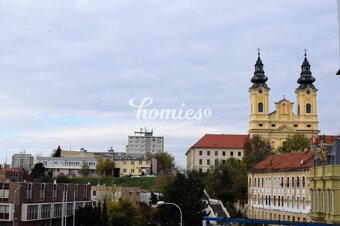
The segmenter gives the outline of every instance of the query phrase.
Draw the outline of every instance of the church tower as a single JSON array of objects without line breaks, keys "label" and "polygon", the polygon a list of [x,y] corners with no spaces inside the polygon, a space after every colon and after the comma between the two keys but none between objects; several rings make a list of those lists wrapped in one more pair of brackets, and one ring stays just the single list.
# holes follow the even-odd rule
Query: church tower
[{"label": "church tower", "polygon": [[295,91],[297,98],[297,113],[299,125],[297,131],[310,135],[316,135],[320,132],[318,131],[317,110],[317,105],[316,101],[317,95],[317,90],[313,84],[315,80],[310,70],[310,66],[309,62],[307,58],[307,54],[305,52],[305,57],[303,62],[301,66],[301,70],[300,77],[297,81],[300,85],[298,87]]},{"label": "church tower", "polygon": [[257,129],[261,129],[266,125],[268,124],[269,116],[269,92],[270,88],[267,86],[266,82],[268,79],[264,72],[263,65],[262,61],[260,57],[260,51],[258,51],[258,57],[255,66],[255,70],[254,75],[250,81],[254,84],[249,88],[250,100],[250,128],[249,133],[251,137],[254,132],[255,134]]}]

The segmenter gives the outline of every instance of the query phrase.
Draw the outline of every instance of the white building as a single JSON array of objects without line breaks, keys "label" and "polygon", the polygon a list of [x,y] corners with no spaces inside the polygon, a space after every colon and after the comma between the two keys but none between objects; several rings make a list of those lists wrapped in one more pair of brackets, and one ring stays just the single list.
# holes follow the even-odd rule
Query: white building
[{"label": "white building", "polygon": [[200,172],[205,172],[209,171],[210,167],[214,165],[218,161],[224,161],[231,157],[242,160],[244,153],[243,146],[245,142],[248,138],[248,135],[226,134],[206,134],[197,142],[186,152],[187,162],[187,171],[196,170]]},{"label": "white building", "polygon": [[67,176],[81,176],[80,170],[81,170],[83,164],[87,164],[89,167],[89,176],[97,176],[96,171],[96,159],[94,158],[80,157],[37,157],[36,159],[36,163],[43,163],[44,166],[48,172],[52,172],[52,177],[57,177],[59,173],[63,173]]},{"label": "white building", "polygon": [[127,153],[130,154],[141,154],[143,155],[147,153],[153,154],[153,155],[164,151],[164,137],[158,136],[153,136],[153,131],[150,132],[146,131],[142,131],[140,132],[135,132],[135,136],[128,136],[128,140]]},{"label": "white building", "polygon": [[12,168],[22,168],[29,172],[33,167],[34,157],[30,154],[26,154],[23,150],[23,152],[15,154],[12,157]]}]

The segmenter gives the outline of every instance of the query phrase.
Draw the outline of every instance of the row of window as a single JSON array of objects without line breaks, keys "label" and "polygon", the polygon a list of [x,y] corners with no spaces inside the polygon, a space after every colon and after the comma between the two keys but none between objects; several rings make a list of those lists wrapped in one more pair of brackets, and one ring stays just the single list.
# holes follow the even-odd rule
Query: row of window
[{"label": "row of window", "polygon": [[[306,111],[306,113],[310,114],[312,110],[312,108],[311,104],[307,103],[305,107]],[[263,104],[264,103],[260,102],[258,104],[258,112],[262,112],[264,111]],[[300,106],[298,106],[298,114],[300,114]]]},{"label": "row of window", "polygon": [[[138,161],[138,165],[143,165],[143,161]],[[152,163],[150,161],[146,161],[146,165],[150,165]],[[130,165],[131,163],[131,165],[135,165],[135,161],[131,161]],[[123,161],[123,165],[127,165],[127,161]]]},{"label": "row of window", "polygon": [[291,200],[289,196],[286,197],[285,202],[284,201],[284,196],[273,196],[273,199],[270,195],[262,196],[262,198],[259,196],[257,196],[255,194],[254,199],[255,203],[259,205],[262,204],[263,206],[263,204],[271,206],[271,205],[281,207],[287,206],[285,207],[290,208],[295,208],[300,209],[300,204],[302,203],[302,209],[305,209],[306,207],[306,198],[304,197],[302,197],[302,202],[301,201],[300,197],[295,198],[293,196]]},{"label": "row of window", "polygon": [[[306,222],[306,218],[302,217],[297,217],[288,215],[280,214],[265,213],[262,209],[261,211],[254,211],[254,216],[252,217],[259,219],[279,220],[286,221],[284,220],[291,221],[295,222],[295,221],[299,222],[301,221]],[[282,219],[281,217],[282,215]]]},{"label": "row of window", "polygon": [[[302,176],[301,179],[298,175],[297,177],[286,177],[286,180],[284,184],[284,177],[273,177],[274,184],[274,188],[279,187],[283,188],[285,184],[286,186],[287,187],[300,187],[301,184],[303,188],[304,187],[306,186],[306,180],[305,176]],[[272,179],[271,177],[262,177],[260,178],[254,178],[254,187],[265,187],[270,188]],[[249,186],[251,186],[252,180],[251,182],[251,178],[249,178]]]},{"label": "row of window", "polygon": [[[209,156],[210,156],[212,151],[206,151],[206,155]],[[230,151],[229,154],[230,156],[234,156],[234,151]],[[214,152],[215,156],[219,156],[219,151],[216,151]],[[238,151],[237,154],[238,156],[242,156],[242,152],[240,151]],[[200,157],[201,156],[203,155],[203,151],[201,149],[199,152]],[[222,151],[222,156],[226,156],[226,151]]]}]

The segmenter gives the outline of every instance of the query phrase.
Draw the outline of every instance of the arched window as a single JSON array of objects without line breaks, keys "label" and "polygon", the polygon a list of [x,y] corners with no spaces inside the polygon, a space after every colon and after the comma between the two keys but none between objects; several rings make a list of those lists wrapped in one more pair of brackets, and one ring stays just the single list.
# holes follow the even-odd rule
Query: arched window
[{"label": "arched window", "polygon": [[311,113],[311,104],[307,103],[309,104],[306,104],[306,113]]},{"label": "arched window", "polygon": [[258,112],[263,112],[263,104],[264,103],[260,102],[258,104]]}]

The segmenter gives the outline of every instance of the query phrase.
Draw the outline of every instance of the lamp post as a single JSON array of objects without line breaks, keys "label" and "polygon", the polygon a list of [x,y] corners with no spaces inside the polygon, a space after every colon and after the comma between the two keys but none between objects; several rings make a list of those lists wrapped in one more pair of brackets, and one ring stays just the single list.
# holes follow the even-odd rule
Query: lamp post
[{"label": "lamp post", "polygon": [[14,198],[13,213],[13,226],[15,226],[15,216],[16,202],[16,194],[17,190],[21,188],[23,185],[21,185],[15,189],[14,192]]},{"label": "lamp post", "polygon": [[177,204],[169,202],[159,201],[157,202],[157,206],[162,205],[171,205],[175,206],[179,209],[180,215],[180,226],[182,226],[182,211],[181,209]]}]

